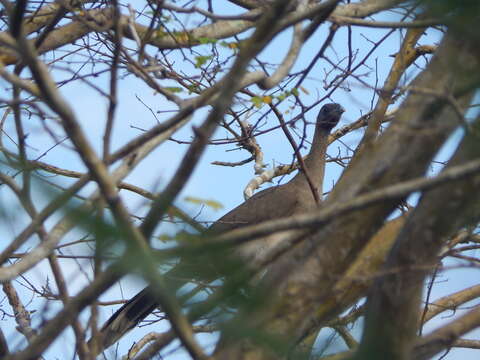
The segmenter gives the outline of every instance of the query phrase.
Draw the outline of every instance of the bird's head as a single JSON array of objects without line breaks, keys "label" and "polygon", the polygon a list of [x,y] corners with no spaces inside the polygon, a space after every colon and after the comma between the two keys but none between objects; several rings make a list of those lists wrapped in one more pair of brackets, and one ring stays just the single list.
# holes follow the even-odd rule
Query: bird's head
[{"label": "bird's head", "polygon": [[317,125],[321,128],[329,131],[336,126],[339,121],[341,116],[345,110],[342,106],[336,103],[331,103],[323,105],[320,110],[317,117]]}]

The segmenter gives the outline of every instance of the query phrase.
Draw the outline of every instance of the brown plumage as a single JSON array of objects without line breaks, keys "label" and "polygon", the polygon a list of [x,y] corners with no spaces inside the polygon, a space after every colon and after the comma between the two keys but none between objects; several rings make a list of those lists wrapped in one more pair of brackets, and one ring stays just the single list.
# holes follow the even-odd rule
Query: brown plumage
[{"label": "brown plumage", "polygon": [[[210,227],[208,232],[219,234],[244,226],[256,224],[261,222],[308,211],[318,206],[313,195],[310,187],[303,173],[299,171],[297,175],[286,184],[266,189],[256,194],[218,220]],[[121,337],[157,308],[158,304],[149,286],[147,287],[125,304],[111,316],[100,331],[99,352],[118,341]],[[344,110],[339,104],[331,103],[323,106],[318,114],[315,132],[310,152],[305,161],[305,166],[311,179],[321,192],[323,181],[325,165],[325,156],[328,143],[328,137],[332,129],[338,122]],[[245,258],[251,256],[258,257],[275,244],[275,238],[268,238],[245,243],[238,249],[238,253]],[[174,279],[171,284],[172,288],[178,288],[185,283]],[[171,272],[176,273],[175,268]]]}]

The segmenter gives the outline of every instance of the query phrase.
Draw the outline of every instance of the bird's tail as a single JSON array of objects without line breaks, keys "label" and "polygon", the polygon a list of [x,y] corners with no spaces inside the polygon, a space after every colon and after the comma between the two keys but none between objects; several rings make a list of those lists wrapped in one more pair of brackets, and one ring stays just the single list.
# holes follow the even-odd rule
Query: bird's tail
[{"label": "bird's tail", "polygon": [[115,343],[126,333],[132,329],[141,321],[158,307],[158,303],[152,293],[150,285],[141,291],[126,303],[113,314],[104,325],[99,332],[99,336],[95,340],[95,349],[92,348],[94,342],[93,338],[89,340],[88,345],[96,355]]},{"label": "bird's tail", "polygon": [[[89,340],[88,344],[92,352],[97,355],[115,343],[125,334],[132,329],[159,306],[158,302],[151,286],[148,286],[137,294],[114,313],[107,321],[101,329],[97,338]],[[169,290],[174,293],[194,277],[205,280],[218,277],[218,272],[207,262],[197,259],[194,263],[182,262],[163,274],[164,279]]]}]

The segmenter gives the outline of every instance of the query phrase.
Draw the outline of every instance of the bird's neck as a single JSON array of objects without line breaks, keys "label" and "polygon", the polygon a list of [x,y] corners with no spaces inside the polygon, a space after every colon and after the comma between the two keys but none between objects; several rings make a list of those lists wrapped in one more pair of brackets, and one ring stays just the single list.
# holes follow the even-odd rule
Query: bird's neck
[{"label": "bird's neck", "polygon": [[[321,198],[325,168],[325,160],[328,143],[329,131],[321,128],[317,125],[315,132],[310,151],[304,163],[309,176],[313,184],[317,189],[317,193],[319,194],[319,198]],[[309,191],[310,191],[307,179],[303,171],[299,170],[298,174],[291,181],[295,183]]]}]

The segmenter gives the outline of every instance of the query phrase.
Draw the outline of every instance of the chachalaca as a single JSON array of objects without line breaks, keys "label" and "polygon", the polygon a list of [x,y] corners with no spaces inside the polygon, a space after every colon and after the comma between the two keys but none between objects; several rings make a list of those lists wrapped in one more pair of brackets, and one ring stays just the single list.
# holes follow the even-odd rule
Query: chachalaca
[{"label": "chachalaca", "polygon": [[[287,183],[266,189],[256,194],[219,219],[208,229],[208,233],[219,234],[244,226],[258,223],[282,217],[286,217],[308,211],[317,207],[317,203],[305,175],[300,171]],[[97,342],[97,352],[101,352],[116,342],[124,335],[158,307],[158,303],[150,287],[146,287],[125,304],[110,317],[100,331],[100,338]],[[305,160],[305,168],[310,178],[321,194],[323,182],[329,133],[338,122],[344,110],[340,104],[330,103],[322,107],[317,117],[315,132],[310,151]],[[275,244],[275,237],[243,243],[237,251],[240,256],[244,258],[259,256]],[[169,275],[177,273],[176,268],[181,267],[182,262],[164,275],[170,289],[179,289],[186,282]]]}]

